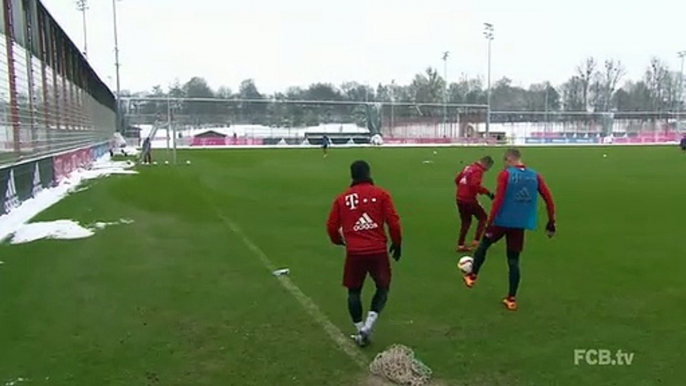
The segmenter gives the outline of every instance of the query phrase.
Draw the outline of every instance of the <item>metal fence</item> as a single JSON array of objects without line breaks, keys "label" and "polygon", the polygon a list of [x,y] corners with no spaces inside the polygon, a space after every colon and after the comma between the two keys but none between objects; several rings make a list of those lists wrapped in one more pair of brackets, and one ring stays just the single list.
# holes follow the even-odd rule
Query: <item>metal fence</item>
[{"label": "metal fence", "polygon": [[96,74],[80,51],[45,8],[38,0],[1,0],[0,15],[2,22],[0,26],[0,166],[27,159],[86,146],[109,139],[115,130],[116,116],[116,99],[109,89]]},{"label": "metal fence", "polygon": [[[244,138],[304,138],[306,133],[324,130],[331,133],[354,132],[380,133],[385,137],[437,137],[456,138],[469,135],[466,131],[471,126],[485,119],[487,110],[486,105],[446,105],[435,103],[374,103],[347,101],[319,101],[267,99],[255,100],[201,98],[130,98],[122,98],[122,107],[127,125],[131,128],[140,128],[144,137],[155,126],[174,126],[180,134],[208,131],[233,135]],[[163,129],[157,132],[158,136],[167,136]]]},{"label": "metal fence", "polygon": [[147,137],[153,132],[157,147],[168,147],[172,144],[205,146],[218,145],[252,145],[281,143],[301,144],[308,138],[325,133],[345,142],[356,140],[356,136],[380,134],[387,140],[409,143],[448,143],[478,142],[486,138],[491,141],[507,141],[513,143],[593,143],[616,137],[626,138],[625,142],[674,142],[680,135],[676,127],[676,114],[669,112],[614,112],[606,113],[539,111],[492,111],[488,135],[486,131],[487,105],[449,105],[425,103],[375,103],[344,101],[311,101],[266,99],[254,100],[195,98],[125,98],[122,103],[126,121],[131,130],[141,129],[141,137]]}]

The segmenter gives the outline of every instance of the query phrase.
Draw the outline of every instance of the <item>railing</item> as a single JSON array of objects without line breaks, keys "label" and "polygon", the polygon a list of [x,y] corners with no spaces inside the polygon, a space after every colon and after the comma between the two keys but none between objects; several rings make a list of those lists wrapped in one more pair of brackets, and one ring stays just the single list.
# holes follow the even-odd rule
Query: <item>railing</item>
[{"label": "railing", "polygon": [[37,0],[3,0],[0,9],[2,20],[0,28],[0,166],[16,163],[24,160],[73,149],[81,148],[109,139],[114,132],[116,116],[116,98],[95,73],[79,50],[41,3]]}]

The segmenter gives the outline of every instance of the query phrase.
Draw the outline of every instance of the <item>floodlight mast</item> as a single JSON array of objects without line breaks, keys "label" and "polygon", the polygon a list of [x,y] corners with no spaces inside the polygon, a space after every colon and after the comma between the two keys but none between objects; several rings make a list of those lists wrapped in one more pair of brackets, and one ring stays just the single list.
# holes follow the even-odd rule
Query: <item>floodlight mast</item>
[{"label": "floodlight mast", "polygon": [[487,71],[487,106],[486,129],[486,137],[488,138],[490,135],[491,107],[491,48],[492,42],[494,38],[494,28],[493,24],[489,23],[484,23],[484,35],[488,42],[488,48]]}]

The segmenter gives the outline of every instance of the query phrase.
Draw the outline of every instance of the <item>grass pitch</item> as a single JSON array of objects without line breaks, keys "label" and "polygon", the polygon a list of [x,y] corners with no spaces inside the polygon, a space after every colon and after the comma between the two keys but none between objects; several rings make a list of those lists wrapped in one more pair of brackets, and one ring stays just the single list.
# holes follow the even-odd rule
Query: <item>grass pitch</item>
[{"label": "grass pitch", "polygon": [[[355,158],[369,160],[375,181],[392,192],[403,221],[405,237],[402,261],[393,264],[394,276],[388,306],[379,320],[373,345],[362,351],[367,360],[394,342],[411,346],[444,385],[677,385],[683,382],[686,250],[683,234],[686,160],[675,148],[651,147],[605,148],[523,148],[525,162],[545,175],[558,205],[558,237],[549,241],[541,231],[528,234],[524,253],[518,312],[507,312],[499,302],[508,290],[504,243],[493,246],[477,286],[471,292],[463,287],[456,266],[455,240],[459,224],[455,209],[453,177],[464,165],[487,153],[499,160],[503,149],[457,148],[427,149],[334,149],[326,160],[318,150],[180,151],[179,160],[192,160],[192,165],[144,167],[139,175],[113,177],[92,182],[89,190],[75,194],[40,215],[36,220],[74,219],[85,223],[131,218],[136,223],[108,228],[85,240],[45,240],[18,246],[0,245],[0,363],[0,384],[23,377],[32,385],[362,385],[366,370],[355,364],[279,282],[245,241],[255,244],[277,267],[289,267],[293,283],[318,306],[325,317],[346,334],[352,332],[342,285],[343,250],[328,243],[324,223],[333,198],[349,185],[348,166]],[[605,349],[635,354],[631,366],[574,364],[574,349]],[[485,184],[493,189],[497,169],[487,173]],[[372,292],[371,284],[364,292],[367,306]],[[545,222],[545,209],[540,205],[540,223]],[[231,222],[240,227],[242,235],[231,229]]]}]

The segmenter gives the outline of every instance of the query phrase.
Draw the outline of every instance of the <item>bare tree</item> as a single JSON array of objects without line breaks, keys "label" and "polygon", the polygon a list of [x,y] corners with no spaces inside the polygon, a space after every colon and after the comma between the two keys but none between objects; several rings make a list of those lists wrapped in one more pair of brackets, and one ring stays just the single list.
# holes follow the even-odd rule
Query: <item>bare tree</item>
[{"label": "bare tree", "polygon": [[658,111],[663,110],[668,101],[668,92],[671,82],[671,77],[668,67],[659,58],[653,58],[645,74],[645,82],[648,87],[651,103],[653,110]]},{"label": "bare tree", "polygon": [[565,111],[586,111],[583,100],[584,96],[584,88],[582,80],[577,76],[572,76],[566,83],[562,85],[561,89],[562,91],[563,107]]},{"label": "bare tree", "polygon": [[588,109],[591,98],[591,88],[593,80],[596,70],[597,63],[593,57],[588,57],[582,65],[577,66],[577,71],[578,77],[581,83],[582,89],[582,98],[583,104],[585,109]]},{"label": "bare tree", "polygon": [[605,60],[604,67],[604,71],[602,75],[602,87],[604,111],[609,111],[614,93],[615,93],[618,84],[622,78],[626,73],[624,67],[619,60],[608,59],[610,60]]}]

